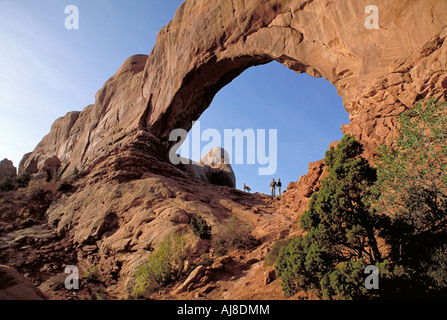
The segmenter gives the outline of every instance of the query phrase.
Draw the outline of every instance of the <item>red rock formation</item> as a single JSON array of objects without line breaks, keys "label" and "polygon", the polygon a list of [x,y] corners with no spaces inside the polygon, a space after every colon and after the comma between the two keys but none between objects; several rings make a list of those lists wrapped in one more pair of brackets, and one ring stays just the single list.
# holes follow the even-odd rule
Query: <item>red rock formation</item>
[{"label": "red rock formation", "polygon": [[[193,121],[203,113],[219,90],[248,68],[276,60],[294,71],[328,79],[337,89],[351,118],[351,123],[343,127],[343,132],[352,134],[366,146],[366,155],[374,154],[376,145],[391,142],[395,134],[397,116],[419,99],[434,97],[444,101],[447,90],[447,1],[376,0],[380,21],[378,30],[365,28],[365,9],[371,1],[361,0],[333,1],[329,0],[231,1],[188,0],[178,10],[173,20],[159,32],[156,45],[149,56],[141,55],[130,57],[96,95],[95,104],[78,113],[70,113],[55,122],[50,132],[21,163],[19,171],[38,172],[48,158],[55,156],[60,160],[62,173],[66,177],[76,169],[84,179],[79,180],[77,192],[62,198],[48,209],[49,222],[60,236],[72,241],[80,252],[90,252],[119,293],[131,288],[131,276],[147,254],[147,249],[156,247],[163,237],[175,231],[187,229],[190,215],[199,214],[216,226],[232,214],[255,227],[253,234],[264,240],[267,246],[275,239],[287,234],[292,220],[305,210],[310,196],[317,188],[323,173],[322,162],[311,164],[309,174],[290,186],[281,203],[270,203],[257,194],[248,196],[232,189],[209,186],[193,180],[187,172],[169,163],[169,133],[176,128],[190,129]],[[196,256],[206,251],[206,244],[192,237],[187,242]],[[268,247],[262,247],[252,254],[262,259]],[[92,262],[80,254],[80,261],[86,265]],[[272,208],[278,208],[280,214],[272,214]]]},{"label": "red rock formation", "polygon": [[13,178],[17,176],[17,169],[18,168],[14,167],[13,162],[7,159],[3,159],[5,160],[0,161],[0,180],[4,178]]},{"label": "red rock formation", "polygon": [[295,230],[299,229],[298,221],[302,214],[307,210],[311,196],[320,189],[320,183],[327,173],[324,166],[324,159],[310,164],[308,173],[300,178],[299,182],[293,182],[288,185],[287,190],[281,198],[280,206],[278,210],[278,213],[290,216],[295,222]]},{"label": "red rock formation", "polygon": [[334,85],[344,100],[346,110],[350,113],[351,123],[343,127],[344,132],[349,132],[364,143],[369,152],[373,152],[376,145],[391,141],[394,134],[396,116],[409,107],[418,99],[430,97],[445,98],[447,49],[444,41],[447,34],[447,2],[434,0],[422,1],[376,0],[379,11],[380,30],[370,30],[365,27],[367,1],[350,0],[335,2],[327,0],[313,1],[292,0],[282,1],[249,1],[216,3],[212,1],[185,1],[178,10],[173,20],[160,31],[155,47],[149,56],[140,55],[129,58],[97,94],[95,104],[78,113],[71,113],[55,122],[51,131],[22,165],[20,169],[35,171],[44,158],[55,155],[60,159],[67,174],[75,169],[90,171],[98,165],[131,171],[134,178],[146,171],[135,167],[151,166],[152,159],[147,155],[166,160],[165,151],[153,150],[161,145],[168,146],[168,134],[175,128],[190,129],[192,124],[209,105],[218,91],[247,68],[276,60],[299,73],[305,72],[313,76],[324,77]]}]

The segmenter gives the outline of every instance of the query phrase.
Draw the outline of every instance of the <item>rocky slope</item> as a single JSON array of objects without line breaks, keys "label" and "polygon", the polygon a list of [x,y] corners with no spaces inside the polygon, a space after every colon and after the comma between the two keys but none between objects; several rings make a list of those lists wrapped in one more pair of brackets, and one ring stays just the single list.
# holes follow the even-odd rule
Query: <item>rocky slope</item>
[{"label": "rocky slope", "polygon": [[[207,254],[215,265],[212,279],[206,285],[212,284],[214,289],[222,285],[221,289],[214,292],[215,297],[225,298],[224,293],[233,283],[234,277],[245,275],[256,263],[258,268],[273,241],[287,236],[291,226],[290,218],[276,213],[275,206],[279,206],[279,200],[258,194],[250,194],[228,187],[217,186],[192,180],[188,177],[183,177],[172,172],[172,178],[155,174],[146,174],[143,178],[124,183],[116,183],[85,185],[86,177],[76,180],[76,191],[65,192],[40,178],[47,195],[42,198],[34,195],[32,185],[25,190],[8,192],[0,203],[2,215],[0,229],[0,263],[10,266],[29,278],[51,299],[63,299],[72,298],[72,293],[64,288],[64,268],[68,265],[76,265],[80,269],[82,289],[77,294],[78,298],[92,298],[91,291],[104,287],[103,298],[123,299],[132,297],[134,282],[133,273],[147,258],[150,252],[167,236],[175,232],[185,231],[188,267],[185,268],[185,276],[200,264],[203,254]],[[199,215],[213,227],[213,234],[217,234],[220,225],[234,215],[250,228],[252,236],[257,240],[255,247],[237,250],[219,260],[216,256],[210,255],[211,240],[203,240],[193,235],[189,223],[190,219]],[[89,284],[87,274],[95,269],[97,283]],[[189,291],[181,294],[164,296],[183,298]],[[247,293],[244,289],[240,294]],[[199,286],[197,290],[205,289]],[[172,292],[177,288],[171,287]],[[281,293],[277,285],[276,290]]]},{"label": "rocky slope", "polygon": [[[217,92],[247,68],[276,60],[297,72],[325,78],[336,87],[351,118],[351,123],[342,128],[343,132],[352,134],[366,146],[366,156],[373,156],[377,144],[390,143],[396,132],[396,118],[419,99],[434,97],[442,101],[446,99],[447,85],[447,2],[434,0],[420,1],[378,0],[379,30],[365,28],[365,9],[370,3],[365,0],[333,1],[329,0],[231,1],[187,0],[178,10],[172,21],[159,32],[156,45],[150,54],[130,57],[96,95],[95,104],[57,120],[49,133],[32,152],[23,157],[18,172],[50,172],[56,167],[63,180],[77,175],[73,191],[59,195],[44,212],[48,220],[42,223],[54,233],[44,242],[49,245],[57,239],[62,245],[54,247],[55,252],[67,252],[66,262],[60,253],[54,270],[60,270],[63,263],[76,263],[84,272],[94,267],[100,270],[101,281],[110,297],[126,297],[132,286],[132,275],[151,248],[155,248],[164,236],[179,230],[187,230],[191,261],[209,250],[209,242],[199,240],[191,234],[188,224],[190,217],[199,214],[216,227],[234,214],[253,227],[253,235],[263,243],[252,250],[233,254],[209,269],[216,288],[193,293],[214,298],[256,297],[261,298],[278,297],[278,281],[257,288],[262,260],[275,240],[300,231],[296,222],[325,173],[321,162],[311,164],[309,173],[297,183],[292,183],[280,202],[261,195],[249,195],[228,187],[213,186],[199,180],[185,166],[174,166],[169,161],[169,133],[174,129],[189,129],[208,106]],[[40,285],[57,296],[47,283],[55,276],[50,272]],[[13,239],[6,243],[11,253],[4,260],[13,261]],[[189,293],[182,293],[177,297],[190,297]],[[48,268],[50,261],[39,267]],[[172,296],[169,290],[164,297]]]}]

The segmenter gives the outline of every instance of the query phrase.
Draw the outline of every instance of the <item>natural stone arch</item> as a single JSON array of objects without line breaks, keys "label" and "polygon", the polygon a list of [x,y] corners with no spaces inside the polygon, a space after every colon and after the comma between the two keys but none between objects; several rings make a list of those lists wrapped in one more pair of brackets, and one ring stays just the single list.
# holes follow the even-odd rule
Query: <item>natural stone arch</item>
[{"label": "natural stone arch", "polygon": [[[89,172],[112,166],[115,170],[109,178],[123,176],[140,177],[144,171],[164,171],[165,165],[155,165],[155,160],[167,161],[168,134],[175,128],[190,129],[192,120],[198,119],[218,91],[247,68],[275,60],[297,72],[325,78],[336,87],[352,122],[342,128],[344,133],[351,133],[365,145],[368,154],[372,154],[378,144],[391,143],[395,132],[397,116],[419,99],[433,97],[443,100],[447,91],[447,13],[447,2],[435,0],[376,0],[375,4],[379,10],[379,30],[365,28],[365,8],[371,4],[369,0],[243,0],[187,0],[178,10],[173,20],[159,32],[156,44],[149,56],[141,55],[130,57],[97,94],[95,104],[87,107],[80,113],[71,113],[55,122],[50,133],[20,165],[20,173],[28,169],[33,173],[46,158],[56,156],[60,159],[66,175],[77,170]],[[94,176],[104,176],[98,172]]]},{"label": "natural stone arch", "polygon": [[[147,129],[165,141],[173,128],[190,129],[191,125],[209,105],[217,92],[247,68],[275,60],[297,72],[325,78],[335,86],[351,116],[352,123],[343,129],[362,139],[366,135],[371,136],[371,128],[378,127],[380,132],[374,139],[374,144],[382,142],[389,136],[394,123],[374,120],[390,116],[390,107],[397,111],[395,115],[412,105],[418,96],[407,92],[410,87],[393,88],[395,98],[384,102],[383,95],[374,101],[363,101],[375,97],[377,93],[413,80],[400,76],[413,67],[410,62],[403,70],[398,68],[413,58],[419,59],[424,57],[414,57],[415,50],[423,47],[434,37],[440,40],[445,36],[441,32],[447,21],[442,12],[447,12],[447,5],[438,1],[377,1],[377,6],[380,10],[380,30],[370,30],[365,27],[365,8],[371,3],[365,0],[357,1],[295,1],[284,1],[247,1],[241,2],[219,1],[186,1],[179,9],[172,22],[160,31],[156,45],[147,63],[144,76],[143,96],[150,100],[150,112],[145,113]],[[388,109],[382,115],[372,103],[381,104],[380,109]],[[417,21],[427,21],[426,28],[422,31]],[[367,124],[365,117],[375,122]],[[436,43],[437,50],[443,43]]]}]

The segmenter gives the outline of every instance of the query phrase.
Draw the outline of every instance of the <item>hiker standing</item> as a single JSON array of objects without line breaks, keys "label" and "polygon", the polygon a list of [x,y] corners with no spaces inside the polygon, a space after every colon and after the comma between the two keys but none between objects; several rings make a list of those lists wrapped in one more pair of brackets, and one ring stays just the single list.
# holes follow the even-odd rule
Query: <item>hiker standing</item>
[{"label": "hiker standing", "polygon": [[272,181],[270,184],[271,189],[272,197],[275,197],[275,191],[277,184],[273,178]]},{"label": "hiker standing", "polygon": [[278,179],[277,185],[278,191],[278,195],[281,196],[281,190],[282,184],[280,179]]}]

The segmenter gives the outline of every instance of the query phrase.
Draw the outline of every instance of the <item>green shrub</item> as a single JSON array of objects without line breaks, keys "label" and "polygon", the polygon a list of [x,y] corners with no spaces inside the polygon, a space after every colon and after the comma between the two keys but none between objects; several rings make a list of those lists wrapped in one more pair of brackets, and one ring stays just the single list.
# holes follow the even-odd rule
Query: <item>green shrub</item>
[{"label": "green shrub", "polygon": [[348,300],[359,299],[365,296],[368,292],[365,286],[365,269],[367,265],[362,259],[358,261],[351,261],[342,263],[337,269],[332,272],[325,275],[321,281],[321,285],[323,296],[326,299]]},{"label": "green shrub", "polygon": [[325,247],[320,247],[311,241],[306,237],[298,237],[292,239],[289,244],[281,249],[278,255],[275,267],[276,274],[281,278],[281,284],[283,292],[286,296],[291,296],[295,294],[300,290],[306,290],[319,289],[319,282],[324,275],[332,270],[333,264],[331,255]]},{"label": "green shrub", "polygon": [[419,102],[413,107],[399,116],[399,135],[393,140],[393,148],[383,145],[378,150],[381,157],[377,163],[378,181],[373,189],[379,196],[376,202],[377,209],[385,213],[391,218],[392,228],[387,228],[386,240],[391,246],[392,259],[401,261],[412,268],[419,268],[420,260],[427,261],[432,248],[438,247],[445,243],[447,231],[447,103],[440,103],[431,100]]},{"label": "green shrub", "polygon": [[299,289],[310,289],[312,284],[307,274],[305,265],[306,259],[306,253],[303,244],[303,238],[298,237],[292,239],[288,245],[280,249],[275,266],[275,270],[278,277],[281,277],[281,284],[283,292],[286,296],[291,296],[297,293]]},{"label": "green shrub", "polygon": [[56,197],[57,193],[57,182],[48,182],[43,179],[32,179],[29,183],[27,188],[26,188],[24,193],[28,200],[33,201],[39,201],[43,203],[49,203],[53,201]]},{"label": "green shrub", "polygon": [[[377,162],[378,180],[372,190],[378,195],[375,204],[376,210],[387,215],[390,221],[389,227],[385,228],[381,235],[386,241],[389,247],[388,257],[392,261],[398,261],[405,269],[407,273],[412,272],[410,290],[402,289],[407,296],[412,289],[411,294],[421,298],[421,293],[430,294],[439,294],[447,280],[446,266],[447,258],[442,249],[438,249],[433,253],[433,248],[440,248],[444,245],[447,233],[447,103],[441,103],[434,100],[424,100],[419,102],[400,115],[397,127],[399,135],[395,138],[391,147],[384,145],[378,148],[380,156]],[[400,282],[408,277],[397,277]],[[404,288],[409,284],[399,283]]]},{"label": "green shrub", "polygon": [[135,278],[134,294],[137,296],[143,296],[154,292],[160,288],[169,284],[176,280],[181,274],[183,270],[184,261],[186,253],[184,248],[185,246],[185,239],[184,234],[177,234],[177,233],[172,236],[168,237],[161,242],[157,250],[149,255],[148,260],[142,266],[138,268],[135,274]]},{"label": "green shrub", "polygon": [[6,192],[10,191],[15,190],[16,187],[14,183],[14,179],[10,178],[3,178],[0,182],[0,192]]},{"label": "green shrub", "polygon": [[291,238],[289,239],[285,239],[276,241],[272,248],[268,253],[265,258],[264,261],[265,266],[270,266],[274,265],[276,261],[281,249],[289,244],[292,239]]},{"label": "green shrub", "polygon": [[25,172],[22,173],[16,177],[16,182],[18,187],[21,188],[26,188],[28,185],[31,179],[31,175],[29,173]]},{"label": "green shrub", "polygon": [[[344,291],[339,289],[337,282],[343,276],[354,273],[358,274],[356,261],[365,261],[368,265],[380,262],[382,258],[377,244],[376,235],[381,227],[382,222],[379,216],[375,215],[370,203],[371,194],[370,189],[376,180],[376,172],[361,155],[363,151],[363,146],[348,134],[342,140],[336,148],[332,148],[326,153],[325,162],[329,175],[322,181],[320,190],[312,196],[308,209],[302,216],[300,223],[302,229],[308,233],[304,237],[294,239],[280,251],[275,268],[281,278],[283,291],[288,296],[294,295],[300,290],[306,291],[316,289],[321,293],[326,292],[326,296],[336,295],[346,298],[358,296],[352,293],[354,288],[348,288]],[[353,287],[358,283],[350,281],[349,285]]]},{"label": "green shrub", "polygon": [[230,251],[234,249],[249,248],[256,244],[256,240],[251,236],[251,231],[247,224],[242,222],[233,215],[223,226],[219,228],[218,232],[213,237],[213,245],[215,252],[216,256],[222,256],[226,254]]},{"label": "green shrub", "polygon": [[208,239],[211,237],[211,233],[212,227],[208,225],[208,224],[199,214],[196,218],[191,218],[190,223],[190,225],[194,234],[202,239]]},{"label": "green shrub", "polygon": [[433,285],[436,289],[447,289],[447,245],[440,248],[436,248],[432,253],[431,258],[428,262],[424,264],[424,269],[427,269],[426,274],[431,281]]}]

